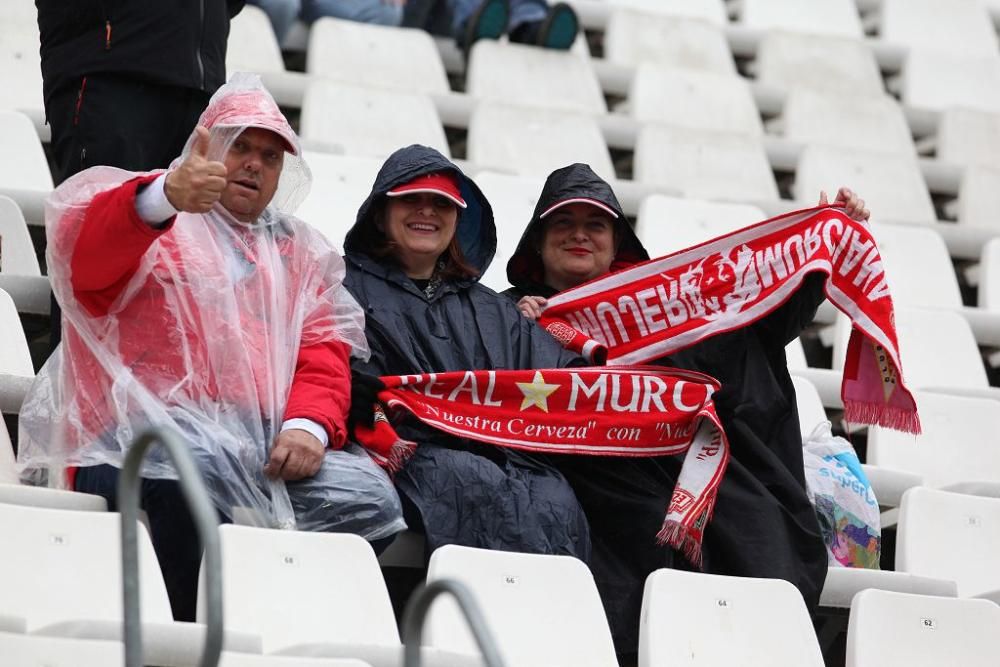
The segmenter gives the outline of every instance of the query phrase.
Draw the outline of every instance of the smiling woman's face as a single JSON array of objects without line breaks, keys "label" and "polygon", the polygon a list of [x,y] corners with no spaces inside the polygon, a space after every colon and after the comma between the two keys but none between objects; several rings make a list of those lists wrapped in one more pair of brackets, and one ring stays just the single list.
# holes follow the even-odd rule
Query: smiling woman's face
[{"label": "smiling woman's face", "polygon": [[541,247],[541,255],[545,273],[545,284],[560,291],[573,287],[609,272],[615,251],[613,220],[599,208],[586,203],[575,203],[563,206],[552,213],[545,222],[545,229]]},{"label": "smiling woman's face", "polygon": [[285,148],[283,140],[274,132],[258,128],[247,128],[235,139],[224,160],[227,171],[227,183],[220,198],[221,203],[234,217],[243,222],[254,222],[270,202],[276,191],[283,163]]},{"label": "smiling woman's face", "polygon": [[441,195],[423,192],[406,194],[388,199],[384,234],[394,245],[397,258],[410,278],[429,278],[438,259],[447,248],[455,234],[459,210],[452,201]]}]

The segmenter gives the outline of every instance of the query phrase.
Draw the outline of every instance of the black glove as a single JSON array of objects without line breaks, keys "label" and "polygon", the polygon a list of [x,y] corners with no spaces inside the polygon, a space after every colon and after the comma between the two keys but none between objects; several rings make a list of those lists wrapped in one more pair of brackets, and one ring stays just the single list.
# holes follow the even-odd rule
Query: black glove
[{"label": "black glove", "polygon": [[356,425],[363,425],[373,429],[374,426],[374,408],[378,400],[377,395],[381,390],[385,389],[385,385],[377,376],[352,369],[351,378],[351,404],[348,413],[348,428],[352,431]]}]

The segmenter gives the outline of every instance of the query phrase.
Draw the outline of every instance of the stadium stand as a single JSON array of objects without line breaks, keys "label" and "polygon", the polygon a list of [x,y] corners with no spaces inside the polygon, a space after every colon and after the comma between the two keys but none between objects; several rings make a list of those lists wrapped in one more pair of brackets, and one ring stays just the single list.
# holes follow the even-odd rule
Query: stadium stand
[{"label": "stadium stand", "polygon": [[789,92],[802,88],[836,94],[851,94],[862,98],[884,93],[884,85],[878,63],[874,55],[866,45],[855,39],[824,35],[801,34],[778,31],[769,31],[761,38],[755,63],[757,81]]},{"label": "stadium stand", "polygon": [[762,30],[775,29],[801,33],[818,33],[860,38],[863,32],[857,8],[853,0],[744,0],[742,15],[742,23],[748,27]]},{"label": "stadium stand", "polygon": [[[1000,545],[993,523],[1000,500],[1000,459],[997,454],[1000,342],[1000,60],[998,0],[570,0],[587,31],[570,53],[552,53],[500,41],[478,43],[466,64],[451,42],[419,31],[322,19],[279,46],[263,12],[248,5],[231,24],[227,69],[257,71],[300,129],[316,185],[297,213],[340,247],[384,155],[400,145],[422,141],[458,158],[496,208],[498,253],[482,282],[498,291],[508,287],[504,268],[536,203],[544,174],[559,164],[583,160],[612,182],[641,240],[658,257],[785,211],[813,205],[820,190],[848,184],[867,200],[894,296],[906,379],[916,391],[925,433],[914,438],[874,427],[854,439],[896,542],[879,571],[831,568],[820,604],[841,622],[848,608],[847,665],[996,664],[1000,611],[992,601],[964,599],[1000,590],[995,567]],[[375,555],[356,538],[222,526],[227,645],[220,665],[273,667],[401,666],[403,645]],[[99,497],[20,485],[12,458],[14,430],[0,429],[0,567],[8,576],[0,604],[0,663],[75,666],[122,664],[119,520]],[[48,281],[39,262],[43,199],[54,187],[47,163],[34,5],[30,0],[0,2],[0,142],[7,158],[0,169],[0,224],[0,411],[15,416],[34,373],[28,345],[32,318],[48,316]],[[615,665],[607,627],[590,572],[577,560],[476,553],[452,546],[435,552],[427,578],[460,577],[474,590],[510,664]],[[703,665],[716,656],[737,664],[820,664],[814,635],[788,585],[665,571],[647,581],[642,664],[660,664],[672,655]],[[820,309],[816,328],[788,347],[804,436],[825,418],[841,431],[839,384],[849,324],[830,309]],[[146,658],[168,665],[196,665],[205,628],[173,623],[147,534],[139,531]],[[424,662],[439,665],[482,664],[453,603],[434,603]],[[818,644],[827,651],[831,625],[820,622]],[[490,562],[459,567],[465,557]]]},{"label": "stadium stand", "polygon": [[765,213],[753,205],[715,202],[697,199],[652,195],[643,200],[635,228],[637,235],[652,256],[662,256],[726,234],[766,218]]},{"label": "stadium stand", "polygon": [[936,157],[941,161],[959,165],[980,165],[1000,167],[1000,114],[964,108],[948,108],[941,113],[937,131]]},{"label": "stadium stand", "polygon": [[908,53],[901,77],[901,98],[904,103],[917,108],[935,111],[943,111],[952,107],[962,107],[993,112],[1000,111],[1000,56],[970,58],[949,53],[929,52],[914,49]]},{"label": "stadium stand", "polygon": [[[432,554],[427,575],[428,582],[448,578],[459,581],[467,586],[481,603],[487,623],[497,639],[506,664],[515,667],[545,664],[554,667],[609,667],[616,664],[611,635],[594,579],[586,565],[572,557],[513,553],[447,545],[439,548]],[[472,653],[475,649],[475,643],[453,601],[441,599],[428,614],[426,640],[429,646],[461,653]]]},{"label": "stadium stand", "polygon": [[323,17],[312,25],[306,63],[306,72],[313,75],[358,84],[382,87],[400,91],[427,93],[446,93],[450,90],[446,74],[433,38],[422,30],[363,24]]},{"label": "stadium stand", "polygon": [[895,221],[935,223],[936,214],[925,182],[914,156],[897,155],[831,145],[809,145],[802,152],[796,174],[795,193],[800,200],[829,187],[832,182],[849,182],[854,190],[862,193],[872,213],[873,221]]},{"label": "stadium stand", "polygon": [[736,664],[749,666],[798,667],[821,667],[824,662],[806,607],[798,590],[786,581],[721,576],[665,569],[660,569],[646,579],[640,625],[640,667],[681,664],[700,666]]},{"label": "stadium stand", "polygon": [[[1000,451],[996,447],[996,436],[1000,431],[1000,412],[996,409],[994,400],[917,391],[916,397],[921,417],[923,432],[916,436],[895,432],[878,427],[869,429],[867,463],[892,471],[901,471],[919,475],[926,486],[980,495],[1000,497]],[[889,498],[879,497],[880,504],[890,505]]]},{"label": "stadium stand", "polygon": [[897,101],[886,95],[874,95],[859,99],[802,89],[797,89],[790,92],[785,101],[782,116],[785,137],[805,145],[828,145],[909,155],[915,155],[915,148],[907,121]]},{"label": "stadium stand", "polygon": [[637,122],[661,122],[673,126],[703,130],[725,131],[756,136],[764,134],[761,119],[748,84],[745,80],[730,75],[647,63],[642,63],[637,67],[627,101],[630,114]]},{"label": "stadium stand", "polygon": [[631,10],[615,11],[609,19],[604,37],[604,56],[609,62],[621,65],[635,67],[645,63],[663,65],[701,71],[708,71],[726,75],[736,75],[736,69],[730,49],[720,25],[697,19],[682,18],[666,14],[660,15]]},{"label": "stadium stand", "polygon": [[947,11],[941,12],[942,4],[936,0],[882,0],[880,11],[880,38],[890,44],[898,45],[914,50],[941,52],[971,57],[996,56],[998,49],[997,35],[983,3],[976,0],[954,0],[948,3]]},{"label": "stadium stand", "polygon": [[489,40],[481,40],[474,45],[471,51],[465,90],[477,101],[500,102],[532,107],[597,114],[605,114],[607,109],[598,78],[587,60],[573,53],[539,49],[517,44],[510,44]]},{"label": "stadium stand", "polygon": [[960,597],[981,597],[1000,602],[1000,573],[990,559],[969,559],[964,556],[971,553],[997,554],[1000,547],[1000,497],[982,497],[918,487],[907,491],[901,503],[899,525],[899,537],[896,550],[896,566],[898,570],[935,577],[951,577],[955,579]]},{"label": "stadium stand", "polygon": [[[430,98],[424,94],[343,84],[332,81],[314,81],[308,86],[303,99],[300,123],[300,136],[307,147],[354,156],[368,156],[383,159],[401,146],[416,143],[430,146],[450,157],[450,150],[436,108]],[[408,118],[406,124],[398,123],[400,117]]]},{"label": "stadium stand", "polygon": [[634,159],[635,179],[641,182],[676,187],[687,197],[742,201],[771,200],[778,198],[778,189],[762,143],[758,137],[740,133],[692,129],[658,124],[646,124],[639,132]]},{"label": "stadium stand", "polygon": [[479,167],[500,171],[513,170],[522,175],[542,180],[554,169],[573,162],[587,162],[602,178],[615,179],[615,170],[604,137],[595,119],[589,115],[519,107],[498,103],[478,103],[469,121],[467,144],[467,158]]},{"label": "stadium stand", "polygon": [[1000,229],[1000,218],[995,213],[1000,207],[1000,168],[975,165],[969,165],[965,167],[959,189],[956,214],[957,221],[962,224],[989,226]]},{"label": "stadium stand", "polygon": [[964,667],[986,667],[995,663],[998,646],[997,638],[1000,631],[1000,606],[984,600],[958,600],[941,597],[903,594],[872,589],[860,592],[852,602],[847,640],[847,667],[872,667],[891,664],[905,664],[919,667],[946,664],[960,664]]}]

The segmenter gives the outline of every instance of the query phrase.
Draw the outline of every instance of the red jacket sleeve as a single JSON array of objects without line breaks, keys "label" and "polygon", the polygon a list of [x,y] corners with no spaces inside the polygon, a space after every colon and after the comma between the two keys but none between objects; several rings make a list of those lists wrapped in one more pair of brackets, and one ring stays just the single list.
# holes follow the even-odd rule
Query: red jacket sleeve
[{"label": "red jacket sleeve", "polygon": [[75,298],[95,317],[105,315],[137,270],[142,257],[156,239],[172,227],[174,219],[170,219],[163,227],[153,228],[141,219],[135,209],[135,199],[138,188],[155,180],[159,174],[152,174],[130,180],[118,187],[98,194],[87,208],[70,260],[70,279]]},{"label": "red jacket sleeve", "polygon": [[307,418],[323,426],[329,437],[329,447],[340,450],[346,440],[346,418],[350,403],[350,371],[348,346],[338,341],[330,341],[300,348],[284,417],[285,421],[295,418]]}]

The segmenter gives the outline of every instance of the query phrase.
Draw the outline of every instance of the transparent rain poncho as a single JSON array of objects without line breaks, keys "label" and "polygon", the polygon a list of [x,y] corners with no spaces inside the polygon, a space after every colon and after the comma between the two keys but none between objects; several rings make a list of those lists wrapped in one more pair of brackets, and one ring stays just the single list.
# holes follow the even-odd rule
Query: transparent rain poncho
[{"label": "transparent rain poncho", "polygon": [[[53,289],[63,307],[64,341],[40,372],[20,412],[20,470],[26,482],[65,485],[65,467],[109,464],[120,467],[129,444],[150,425],[171,427],[189,443],[219,512],[230,518],[254,517],[267,525],[358,533],[370,540],[385,537],[403,528],[398,498],[388,477],[357,446],[327,453],[322,471],[313,479],[286,483],[264,477],[263,469],[282,423],[300,348],[334,340],[346,344],[354,357],[368,358],[363,312],[343,286],[345,263],[322,235],[290,214],[308,193],[311,177],[293,131],[255,75],[237,75],[214,95],[199,123],[210,129],[209,159],[221,161],[237,136],[249,126],[277,132],[289,144],[275,197],[254,224],[239,223],[218,203],[206,214],[179,213],[172,228],[153,242],[105,313],[92,313],[74,293],[72,258],[88,206],[95,196],[137,176],[111,167],[94,167],[73,177],[55,191],[46,204],[49,270]],[[165,452],[157,446],[147,456],[143,477],[177,478]]]}]

